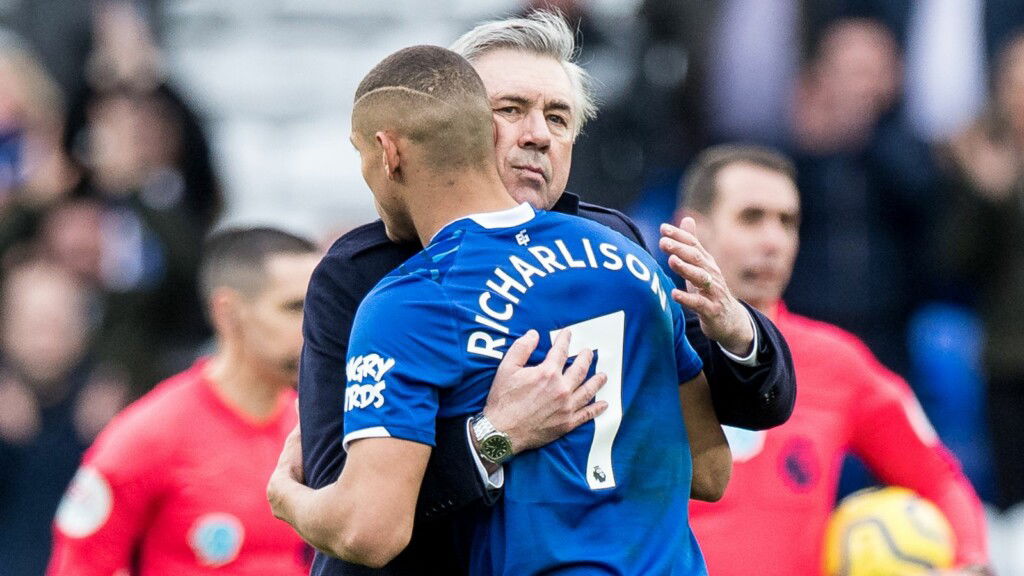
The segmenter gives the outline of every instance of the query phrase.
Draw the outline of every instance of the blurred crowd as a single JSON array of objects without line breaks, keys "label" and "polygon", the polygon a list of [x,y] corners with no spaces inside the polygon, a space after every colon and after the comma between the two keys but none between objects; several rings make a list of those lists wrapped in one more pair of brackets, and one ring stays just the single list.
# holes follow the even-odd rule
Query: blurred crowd
[{"label": "blurred crowd", "polygon": [[[641,0],[630,28],[606,21],[583,0],[534,1],[523,7],[557,7],[578,27],[583,63],[600,82],[601,111],[577,144],[569,189],[588,200],[624,210],[651,229],[672,216],[684,166],[705,146],[730,140],[779,146],[797,161],[802,202],[801,251],[786,300],[791,310],[840,325],[863,338],[883,362],[909,378],[946,443],[956,452],[982,497],[1004,511],[1024,502],[1024,314],[1024,3],[1014,0]],[[224,204],[200,116],[169,78],[149,20],[160,2],[38,0],[0,12],[0,535],[0,575],[43,573],[53,512],[86,447],[105,422],[129,401],[191,362],[209,336],[195,290],[198,249]]]},{"label": "blurred crowd", "polygon": [[[216,218],[222,201],[199,119],[164,79],[159,51],[135,7],[119,3],[96,3],[91,11],[53,9],[57,3],[25,3],[22,23],[53,15],[56,26],[5,30],[0,42],[0,420],[0,574],[41,574],[45,566],[53,512],[85,449],[108,420],[127,403],[161,379],[187,366],[209,335],[194,286],[201,240]],[[54,53],[48,37],[56,31],[68,34],[61,39],[68,53]]]}]

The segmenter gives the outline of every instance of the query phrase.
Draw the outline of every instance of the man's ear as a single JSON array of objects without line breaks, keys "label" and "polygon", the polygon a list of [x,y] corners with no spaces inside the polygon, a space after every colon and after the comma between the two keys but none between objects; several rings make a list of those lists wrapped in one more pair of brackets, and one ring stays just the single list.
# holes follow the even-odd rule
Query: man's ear
[{"label": "man's ear", "polygon": [[381,148],[382,154],[382,160],[386,178],[390,181],[396,181],[400,176],[400,167],[401,159],[397,143],[397,138],[392,134],[384,131],[380,131],[375,134],[375,138]]},{"label": "man's ear", "polygon": [[214,289],[209,298],[209,314],[211,323],[217,334],[228,337],[238,331],[241,299],[241,295],[235,290],[222,286]]}]

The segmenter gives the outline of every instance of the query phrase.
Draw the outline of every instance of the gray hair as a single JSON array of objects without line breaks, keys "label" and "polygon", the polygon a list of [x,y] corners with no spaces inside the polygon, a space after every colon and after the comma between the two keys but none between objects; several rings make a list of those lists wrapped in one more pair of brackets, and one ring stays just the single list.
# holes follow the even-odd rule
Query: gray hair
[{"label": "gray hair", "polygon": [[573,32],[560,14],[547,11],[535,11],[522,18],[510,18],[486,22],[477,26],[456,40],[449,48],[471,62],[494,50],[507,49],[528,52],[553,58],[561,64],[567,75],[574,94],[573,111],[573,137],[578,135],[586,122],[596,115],[597,110],[592,87],[592,80],[588,73],[576,63],[577,52]]}]

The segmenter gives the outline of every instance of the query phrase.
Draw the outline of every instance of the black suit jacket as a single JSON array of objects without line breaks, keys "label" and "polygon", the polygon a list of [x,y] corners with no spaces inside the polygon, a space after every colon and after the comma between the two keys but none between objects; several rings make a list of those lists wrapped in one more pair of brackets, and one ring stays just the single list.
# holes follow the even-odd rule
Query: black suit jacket
[{"label": "black suit jacket", "polygon": [[[360,302],[383,277],[422,248],[416,243],[395,244],[387,239],[382,222],[377,221],[351,231],[336,241],[314,272],[306,298],[303,328],[304,342],[300,372],[299,396],[304,465],[307,485],[318,489],[336,480],[344,464],[342,408],[344,404],[346,354],[355,312]],[[413,537],[409,547],[384,569],[373,570],[317,554],[312,575],[373,575],[462,574],[465,570],[454,536],[452,512],[470,506],[490,506],[499,495],[485,488],[468,443],[465,419],[439,420],[436,431],[436,448],[432,452],[419,498]],[[759,332],[758,366],[743,367],[726,358],[718,345],[709,341],[700,330],[696,314],[686,311],[687,336],[704,364],[704,371],[710,383],[715,409],[722,423],[759,430],[783,423],[790,416],[795,398],[795,380],[790,353],[782,336],[768,319],[751,309]],[[580,202],[578,197],[566,192],[552,210],[598,221],[646,247],[636,225],[620,212]]]}]

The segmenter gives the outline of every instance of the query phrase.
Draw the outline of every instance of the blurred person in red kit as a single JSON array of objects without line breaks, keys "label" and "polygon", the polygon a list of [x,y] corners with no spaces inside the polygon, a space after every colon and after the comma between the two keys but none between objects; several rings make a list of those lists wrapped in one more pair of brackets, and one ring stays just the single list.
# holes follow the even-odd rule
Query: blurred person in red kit
[{"label": "blurred person in red kit", "polygon": [[307,283],[320,256],[314,245],[307,240],[268,227],[220,231],[208,240],[200,270],[201,288],[216,335],[216,353],[198,361],[189,369],[163,382],[114,419],[88,451],[56,514],[54,548],[49,575],[108,576],[122,570],[137,576],[226,574],[280,576],[307,574],[312,553],[289,527],[273,518],[265,498],[266,482],[288,433],[298,422],[295,407],[302,313]]},{"label": "blurred person in red kit", "polygon": [[[782,300],[797,254],[801,211],[795,169],[789,159],[771,149],[747,146],[722,146],[706,149],[692,165],[684,184],[682,215],[694,217],[687,230],[664,225],[661,248],[670,254],[670,266],[681,274],[694,257],[716,260],[731,291],[772,318],[789,344],[800,389],[792,417],[784,425],[763,432],[726,428],[734,459],[733,477],[719,503],[691,502],[691,521],[711,573],[721,576],[784,576],[821,574],[825,527],[834,505],[843,455],[848,451],[858,455],[883,482],[910,488],[935,503],[950,521],[956,536],[956,574],[989,574],[985,521],[980,501],[954,458],[942,444],[906,382],[882,365],[859,339],[840,328],[789,312]],[[684,307],[701,293],[722,289],[715,284],[672,294]]]}]

